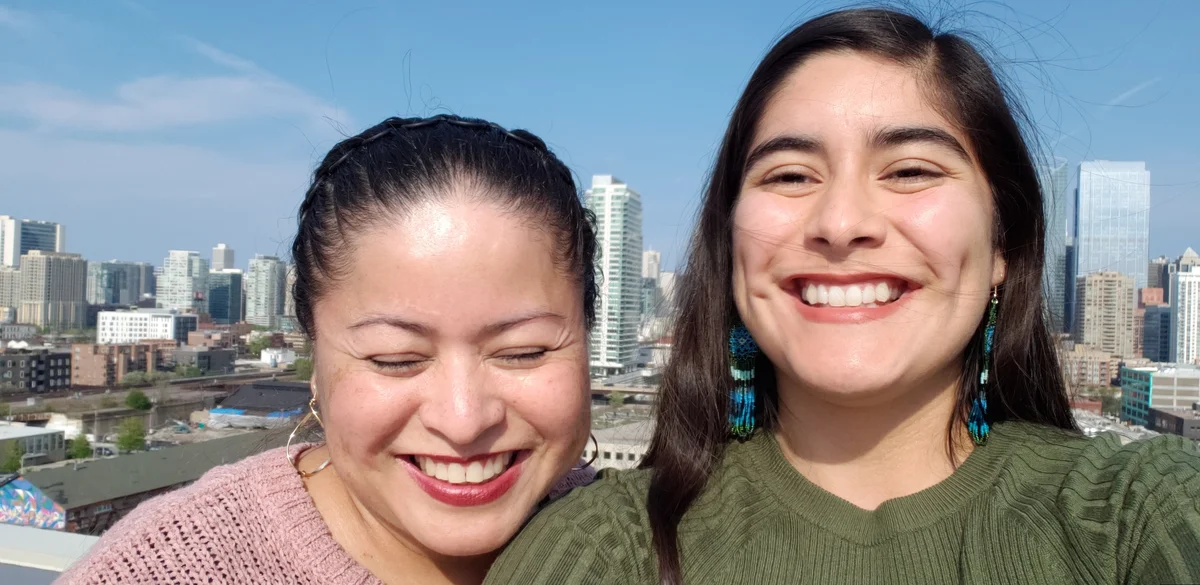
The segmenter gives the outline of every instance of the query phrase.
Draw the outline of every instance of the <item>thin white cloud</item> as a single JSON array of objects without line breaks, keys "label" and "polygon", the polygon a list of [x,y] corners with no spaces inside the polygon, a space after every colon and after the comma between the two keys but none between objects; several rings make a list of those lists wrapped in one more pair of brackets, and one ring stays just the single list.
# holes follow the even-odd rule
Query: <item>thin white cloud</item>
[{"label": "thin white cloud", "polygon": [[280,119],[297,122],[307,130],[353,125],[349,114],[302,89],[264,71],[252,62],[193,39],[187,39],[191,49],[220,65],[234,70],[237,75],[191,76],[166,75],[140,78],[119,85],[111,97],[92,97],[60,86],[31,82],[0,85],[0,115],[9,115],[32,123],[44,129],[113,132],[144,132],[255,119]]},{"label": "thin white cloud", "polygon": [[8,28],[25,32],[31,31],[35,27],[33,17],[28,13],[17,11],[4,6],[0,6],[0,27]]},{"label": "thin white cloud", "polygon": [[1141,92],[1161,81],[1162,77],[1155,77],[1130,88],[1108,101],[1105,105],[1111,107],[1119,106]]}]

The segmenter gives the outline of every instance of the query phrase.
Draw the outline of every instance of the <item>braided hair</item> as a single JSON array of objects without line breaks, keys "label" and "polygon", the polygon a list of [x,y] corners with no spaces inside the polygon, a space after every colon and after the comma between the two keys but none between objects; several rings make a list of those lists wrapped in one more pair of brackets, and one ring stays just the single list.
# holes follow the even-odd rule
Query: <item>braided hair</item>
[{"label": "braided hair", "polygon": [[583,206],[573,175],[540,138],[524,130],[509,130],[488,121],[447,115],[424,118],[390,118],[334,146],[316,169],[298,213],[298,229],[291,251],[296,273],[293,289],[298,323],[311,339],[317,335],[312,308],[328,287],[348,273],[355,236],[422,203],[447,195],[463,185],[508,210],[536,218],[540,226],[553,236],[558,262],[578,282],[587,328],[593,325],[596,295],[594,215]]}]

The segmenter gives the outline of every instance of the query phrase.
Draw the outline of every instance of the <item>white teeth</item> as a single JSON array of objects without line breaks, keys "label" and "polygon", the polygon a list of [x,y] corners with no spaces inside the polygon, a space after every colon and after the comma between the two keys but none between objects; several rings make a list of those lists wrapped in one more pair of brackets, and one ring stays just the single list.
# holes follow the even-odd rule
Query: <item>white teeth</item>
[{"label": "white teeth", "polygon": [[486,482],[505,472],[513,456],[513,452],[507,452],[492,456],[484,460],[473,461],[468,464],[440,462],[426,456],[414,456],[414,464],[427,475],[452,484],[477,484]]},{"label": "white teeth", "polygon": [[828,304],[832,307],[842,307],[846,305],[845,292],[841,286],[830,286],[828,290]]},{"label": "white teeth", "polygon": [[805,284],[801,296],[803,301],[807,304],[816,306],[825,305],[832,307],[857,307],[861,306],[876,307],[898,299],[903,293],[903,287],[890,285],[885,282],[857,285],[848,285],[844,286],[809,283]]},{"label": "white teeth", "polygon": [[883,302],[890,299],[890,290],[889,286],[886,282],[882,282],[875,285],[875,297],[878,302]]}]

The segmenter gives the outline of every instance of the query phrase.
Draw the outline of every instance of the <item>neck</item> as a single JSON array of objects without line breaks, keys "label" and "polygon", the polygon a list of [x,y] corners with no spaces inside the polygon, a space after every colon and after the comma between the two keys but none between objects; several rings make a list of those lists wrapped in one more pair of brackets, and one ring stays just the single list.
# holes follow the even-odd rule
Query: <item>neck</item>
[{"label": "neck", "polygon": [[[411,583],[457,585],[478,585],[482,583],[488,569],[498,553],[476,557],[447,557],[435,554],[379,520],[348,490],[338,474],[335,466],[331,465],[325,470],[306,479],[304,484],[335,541],[355,560],[383,582],[392,585]],[[301,468],[309,470],[328,457],[328,449],[323,446],[306,451],[300,462]]]},{"label": "neck", "polygon": [[974,447],[964,429],[953,429],[953,451],[947,440],[947,428],[952,416],[960,383],[957,372],[948,372],[903,391],[890,392],[888,397],[865,404],[838,402],[839,397],[816,391],[779,375],[779,419],[776,434],[784,454],[796,469],[815,485],[863,509],[873,510],[887,500],[907,496],[935,485],[953,474],[956,462],[964,460]]}]

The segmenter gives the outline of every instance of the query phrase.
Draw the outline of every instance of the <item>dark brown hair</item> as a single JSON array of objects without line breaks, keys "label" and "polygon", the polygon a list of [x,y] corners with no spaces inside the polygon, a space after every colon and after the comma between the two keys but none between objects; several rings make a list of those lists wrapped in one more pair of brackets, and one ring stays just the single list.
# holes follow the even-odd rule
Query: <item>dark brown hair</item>
[{"label": "dark brown hair", "polygon": [[[804,23],[780,39],[758,65],[734,109],[709,180],[679,287],[675,345],[661,384],[655,433],[644,466],[653,469],[647,504],[661,584],[682,585],[682,571],[676,531],[683,516],[704,487],[730,438],[727,415],[731,382],[727,350],[728,329],[739,321],[732,297],[732,211],[737,200],[750,143],[766,106],[785,78],[811,56],[834,51],[860,52],[912,67],[950,120],[955,120],[967,136],[991,187],[996,215],[995,244],[1007,262],[1007,279],[1001,290],[989,396],[990,421],[1022,420],[1068,429],[1074,426],[1051,335],[1046,324],[1041,290],[1044,240],[1043,204],[1033,160],[1004,89],[984,57],[964,37],[936,33],[914,16],[884,9],[855,9],[829,13]],[[962,384],[947,440],[952,445],[955,429],[964,424],[981,367],[982,347],[979,333],[965,350]],[[760,356],[758,386],[762,431],[769,432],[777,425],[777,395],[770,363]]]},{"label": "dark brown hair", "polygon": [[472,186],[473,192],[508,209],[538,219],[537,225],[553,235],[559,262],[577,282],[587,328],[593,322],[596,293],[594,217],[582,204],[572,173],[537,136],[523,130],[509,130],[482,120],[443,115],[426,118],[390,118],[334,146],[317,168],[298,214],[298,231],[291,250],[297,278],[293,288],[298,323],[311,339],[317,335],[312,307],[329,286],[345,274],[352,256],[353,236],[424,201],[446,196],[458,186]]}]

